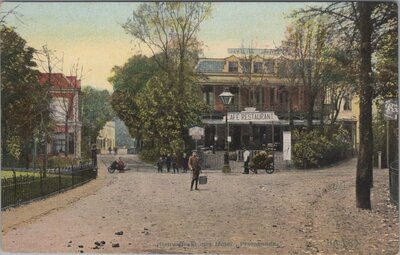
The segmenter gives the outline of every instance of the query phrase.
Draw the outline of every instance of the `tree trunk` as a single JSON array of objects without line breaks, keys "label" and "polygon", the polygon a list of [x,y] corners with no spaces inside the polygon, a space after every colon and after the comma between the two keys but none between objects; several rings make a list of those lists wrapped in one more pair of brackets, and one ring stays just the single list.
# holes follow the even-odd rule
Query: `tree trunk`
[{"label": "tree trunk", "polygon": [[325,104],[325,93],[323,93],[321,102],[320,103],[320,131],[323,132],[324,130],[324,120]]},{"label": "tree trunk", "polygon": [[[307,128],[308,130],[312,130],[313,126],[313,122],[314,108],[314,103],[315,101],[313,93],[309,92],[308,94],[307,109]],[[310,89],[311,91],[311,88]]]},{"label": "tree trunk", "polygon": [[292,103],[290,93],[289,94],[288,109],[288,113],[289,127],[289,131],[292,131],[293,127],[293,118],[292,107]]},{"label": "tree trunk", "polygon": [[372,124],[372,101],[373,93],[371,73],[371,57],[372,53],[371,40],[371,35],[373,30],[373,26],[371,16],[373,9],[373,3],[365,2],[358,2],[357,5],[359,16],[358,25],[361,37],[360,48],[360,92],[360,114],[359,118],[360,124],[360,141],[357,165],[356,184],[356,207],[364,209],[371,209],[371,203],[370,196],[372,180],[373,141]]}]

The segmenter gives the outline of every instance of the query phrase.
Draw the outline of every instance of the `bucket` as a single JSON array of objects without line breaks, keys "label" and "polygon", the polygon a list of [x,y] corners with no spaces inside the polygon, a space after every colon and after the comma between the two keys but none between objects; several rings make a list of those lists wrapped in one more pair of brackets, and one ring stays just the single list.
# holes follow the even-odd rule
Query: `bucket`
[{"label": "bucket", "polygon": [[207,184],[207,176],[199,176],[199,184]]}]

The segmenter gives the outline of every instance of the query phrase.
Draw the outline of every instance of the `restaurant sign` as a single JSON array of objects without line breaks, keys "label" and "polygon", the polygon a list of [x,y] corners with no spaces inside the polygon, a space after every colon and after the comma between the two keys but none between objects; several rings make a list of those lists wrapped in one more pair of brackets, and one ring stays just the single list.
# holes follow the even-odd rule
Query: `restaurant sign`
[{"label": "restaurant sign", "polygon": [[273,111],[265,112],[250,112],[244,111],[242,112],[228,112],[227,117],[228,115],[228,122],[241,122],[245,123],[250,122],[268,122],[279,121],[278,117],[277,117]]}]

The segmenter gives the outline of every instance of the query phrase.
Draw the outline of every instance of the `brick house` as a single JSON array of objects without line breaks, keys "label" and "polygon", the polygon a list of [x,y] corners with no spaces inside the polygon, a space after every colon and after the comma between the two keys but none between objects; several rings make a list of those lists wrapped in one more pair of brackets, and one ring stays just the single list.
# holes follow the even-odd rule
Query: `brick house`
[{"label": "brick house", "polygon": [[52,136],[52,140],[47,146],[47,152],[51,154],[66,153],[76,158],[81,158],[81,133],[82,123],[80,95],[81,93],[81,87],[80,80],[78,80],[76,76],[66,76],[61,73],[39,73],[39,83],[43,85],[47,83],[50,84],[50,91],[52,98],[51,105],[50,105],[52,112],[52,118],[54,122],[54,127]]}]

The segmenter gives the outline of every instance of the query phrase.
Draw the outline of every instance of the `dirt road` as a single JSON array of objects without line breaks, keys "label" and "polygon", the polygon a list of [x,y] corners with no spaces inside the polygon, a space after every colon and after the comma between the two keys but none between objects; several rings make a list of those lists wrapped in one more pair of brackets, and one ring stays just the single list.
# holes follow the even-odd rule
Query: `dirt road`
[{"label": "dirt road", "polygon": [[[372,211],[355,209],[355,158],[337,166],[322,170],[300,171],[279,171],[271,175],[263,174],[243,175],[239,173],[227,174],[216,172],[207,172],[209,184],[200,186],[200,191],[189,191],[190,174],[175,174],[128,171],[124,173],[106,174],[102,187],[80,199],[61,208],[11,228],[3,229],[2,248],[8,252],[54,252],[117,253],[200,253],[271,254],[396,254],[398,245],[398,210],[388,201],[388,170],[375,169],[374,186],[372,193]],[[24,208],[16,208],[3,214],[16,214]]]}]

